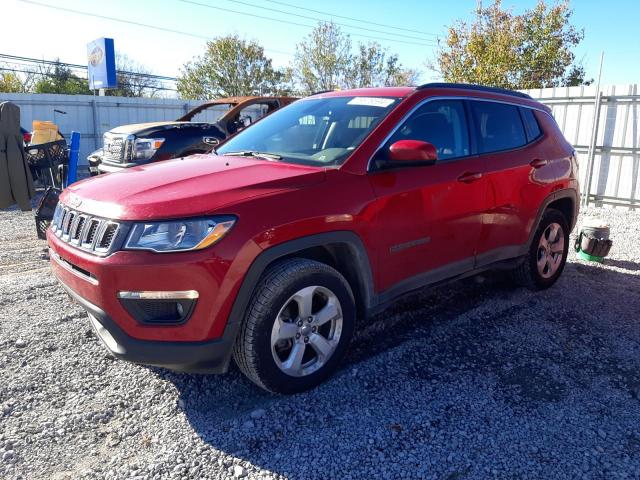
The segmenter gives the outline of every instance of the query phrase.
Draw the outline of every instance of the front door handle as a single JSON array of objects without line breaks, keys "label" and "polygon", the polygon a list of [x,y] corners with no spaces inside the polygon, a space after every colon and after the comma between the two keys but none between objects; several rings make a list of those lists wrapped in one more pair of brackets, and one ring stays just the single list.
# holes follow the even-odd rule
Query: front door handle
[{"label": "front door handle", "polygon": [[482,173],[478,172],[465,172],[456,179],[459,181],[465,183],[471,183],[478,180],[482,178]]},{"label": "front door handle", "polygon": [[540,168],[548,164],[549,163],[548,160],[544,159],[535,159],[531,161],[530,164],[533,168]]}]

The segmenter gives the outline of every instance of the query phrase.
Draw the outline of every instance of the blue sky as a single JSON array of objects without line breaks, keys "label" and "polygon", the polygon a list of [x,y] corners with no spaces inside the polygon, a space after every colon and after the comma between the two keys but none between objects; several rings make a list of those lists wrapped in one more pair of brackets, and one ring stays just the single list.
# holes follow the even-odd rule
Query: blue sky
[{"label": "blue sky", "polygon": [[[71,63],[86,63],[86,43],[101,36],[114,37],[116,47],[158,74],[173,76],[178,74],[180,66],[203,51],[205,40],[188,36],[74,14],[16,0],[0,0],[3,24],[0,34],[0,53],[49,59],[56,57]],[[215,8],[207,8],[180,0],[113,0],[100,2],[84,0],[34,0],[39,3],[115,17],[187,32],[197,36],[210,37],[232,33],[261,42],[276,65],[283,66],[291,62],[296,43],[308,33],[315,22],[311,19],[296,17],[248,5],[252,4],[305,16],[330,20],[329,16],[262,0],[242,0],[243,4],[233,0],[192,0]],[[279,0],[286,3],[386,25],[382,27],[334,17],[335,22],[351,25],[343,29],[351,35],[354,43],[376,39],[391,51],[399,53],[402,64],[421,70],[424,82],[437,78],[426,68],[425,61],[434,57],[433,39],[446,33],[446,27],[456,19],[470,19],[477,0],[434,1],[430,0],[358,1],[332,0],[315,1]],[[576,50],[577,57],[582,60],[589,77],[596,77],[600,51],[606,51],[603,78],[605,84],[640,83],[640,36],[638,32],[640,16],[640,2],[628,0],[602,2],[594,0],[574,0],[571,4],[574,11],[573,22],[576,27],[585,29],[585,39]],[[502,3],[519,12],[535,4],[535,0],[506,1]],[[303,24],[295,25],[233,13],[225,9]]]}]

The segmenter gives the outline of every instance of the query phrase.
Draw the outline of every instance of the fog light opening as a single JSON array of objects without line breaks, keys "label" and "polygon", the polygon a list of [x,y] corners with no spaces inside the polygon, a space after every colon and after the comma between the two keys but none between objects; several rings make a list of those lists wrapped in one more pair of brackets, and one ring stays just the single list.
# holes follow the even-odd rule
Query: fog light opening
[{"label": "fog light opening", "polygon": [[128,291],[118,292],[118,297],[121,304],[128,313],[138,322],[146,325],[163,326],[178,325],[186,322],[193,312],[198,296],[198,292],[193,290],[186,291]]}]

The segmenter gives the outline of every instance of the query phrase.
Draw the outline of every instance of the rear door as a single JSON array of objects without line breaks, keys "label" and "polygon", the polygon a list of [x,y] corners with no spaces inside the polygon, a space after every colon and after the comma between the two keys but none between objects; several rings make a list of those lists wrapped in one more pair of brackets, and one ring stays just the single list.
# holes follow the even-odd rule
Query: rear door
[{"label": "rear door", "polygon": [[[520,255],[523,245],[527,240],[528,224],[533,216],[522,207],[528,204],[527,197],[534,195],[537,188],[532,181],[533,161],[545,161],[535,143],[542,135],[531,109],[497,101],[468,100],[479,154],[484,166],[485,174],[489,182],[493,198],[491,207],[483,217],[483,226],[478,251],[477,266]],[[529,122],[526,129],[524,121]]]},{"label": "rear door", "polygon": [[465,272],[473,268],[475,251],[481,233],[483,213],[489,208],[490,194],[487,181],[482,174],[482,160],[472,155],[466,111],[463,100],[431,100],[419,108],[400,126],[380,150],[379,155],[384,155],[395,141],[406,139],[428,141],[438,150],[438,160],[433,166],[405,167],[370,172],[369,176],[376,198],[379,263],[379,286],[381,290],[395,293]]}]

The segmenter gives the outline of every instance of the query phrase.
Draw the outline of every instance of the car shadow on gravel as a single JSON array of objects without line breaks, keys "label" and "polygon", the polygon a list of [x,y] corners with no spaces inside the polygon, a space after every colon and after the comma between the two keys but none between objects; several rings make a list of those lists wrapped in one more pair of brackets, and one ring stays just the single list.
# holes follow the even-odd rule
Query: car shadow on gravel
[{"label": "car shadow on gravel", "polygon": [[608,258],[604,260],[604,265],[611,266],[631,271],[640,271],[640,263],[635,262],[626,260],[610,259]]},{"label": "car shadow on gravel", "polygon": [[[550,418],[572,408],[584,420],[604,418],[624,422],[622,413],[640,408],[640,319],[627,313],[640,311],[640,276],[592,264],[570,262],[557,285],[541,293],[514,288],[505,275],[498,272],[416,292],[360,327],[340,371],[328,382],[309,392],[288,397],[269,394],[247,381],[234,366],[225,376],[200,376],[176,374],[157,368],[156,374],[174,383],[180,393],[179,405],[199,438],[223,454],[221,466],[231,468],[231,456],[243,459],[251,465],[293,478],[328,478],[346,475],[351,456],[371,467],[370,472],[392,471],[398,462],[408,463],[417,473],[444,466],[445,479],[488,476],[486,448],[501,449],[501,458],[550,448],[537,440],[551,427]],[[552,432],[557,441],[591,435],[579,421]],[[538,466],[540,475],[553,474],[554,462],[537,453],[526,460]],[[462,431],[479,435],[480,445],[471,450],[454,438]],[[524,418],[528,435],[500,444],[506,432],[519,431]],[[640,455],[640,438],[631,435],[625,455]],[[456,466],[454,459],[465,450],[468,459]],[[637,354],[625,355],[614,341]],[[609,265],[633,271],[619,262],[607,261]],[[596,411],[591,403],[601,401]]]}]

